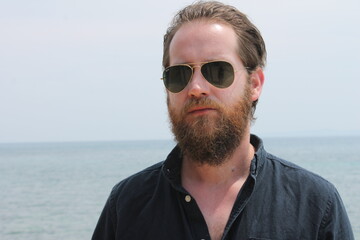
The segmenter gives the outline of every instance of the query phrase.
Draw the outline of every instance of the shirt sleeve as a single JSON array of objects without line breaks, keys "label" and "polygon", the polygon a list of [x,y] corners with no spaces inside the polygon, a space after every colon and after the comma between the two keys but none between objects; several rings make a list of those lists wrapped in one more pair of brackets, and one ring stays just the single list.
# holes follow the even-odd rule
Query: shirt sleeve
[{"label": "shirt sleeve", "polygon": [[115,213],[115,209],[111,206],[115,206],[113,204],[112,193],[109,197],[101,214],[95,229],[92,238],[92,240],[113,240],[115,239],[116,219],[114,215]]},{"label": "shirt sleeve", "polygon": [[321,228],[319,232],[319,240],[342,240],[340,239],[354,240],[354,237],[349,219],[342,201],[338,192],[334,187],[334,193],[329,197],[325,214],[321,223]]}]

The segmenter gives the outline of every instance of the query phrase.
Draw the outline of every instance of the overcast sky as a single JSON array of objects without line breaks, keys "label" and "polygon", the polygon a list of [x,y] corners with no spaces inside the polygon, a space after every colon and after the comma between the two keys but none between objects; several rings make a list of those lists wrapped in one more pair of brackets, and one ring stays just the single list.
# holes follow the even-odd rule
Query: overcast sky
[{"label": "overcast sky", "polygon": [[[99,1],[87,0],[14,0],[0,2],[0,142],[79,141],[157,139],[171,139],[165,101],[165,94],[161,76],[162,41],[163,35],[173,15],[181,8],[192,1],[168,0],[149,1],[145,0],[132,1],[112,0]],[[251,131],[261,136],[277,136],[360,135],[360,70],[360,1],[356,0],[256,0],[240,1],[224,1],[234,5],[249,16],[262,33],[268,49],[268,62],[265,72],[265,84],[256,115],[258,119]]]}]

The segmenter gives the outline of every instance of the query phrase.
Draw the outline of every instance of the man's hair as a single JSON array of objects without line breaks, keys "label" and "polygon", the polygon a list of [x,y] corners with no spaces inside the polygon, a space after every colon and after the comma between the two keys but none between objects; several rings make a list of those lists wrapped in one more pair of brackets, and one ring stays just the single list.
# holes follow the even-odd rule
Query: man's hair
[{"label": "man's hair", "polygon": [[[224,23],[232,27],[236,34],[238,39],[238,54],[244,65],[248,70],[249,74],[258,67],[264,68],[266,61],[266,50],[264,41],[259,31],[249,20],[247,16],[232,6],[215,1],[199,1],[184,8],[177,13],[173,19],[164,37],[163,48],[163,67],[165,68],[169,66],[170,62],[169,50],[171,42],[176,32],[184,24],[196,20],[209,20],[216,21],[220,23]],[[256,108],[257,100],[253,102],[252,114],[254,113]]]}]

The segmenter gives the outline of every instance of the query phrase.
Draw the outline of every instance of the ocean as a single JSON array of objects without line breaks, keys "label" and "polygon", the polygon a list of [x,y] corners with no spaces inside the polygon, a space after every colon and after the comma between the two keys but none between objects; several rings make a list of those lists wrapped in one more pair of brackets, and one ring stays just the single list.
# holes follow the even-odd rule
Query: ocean
[{"label": "ocean", "polygon": [[[99,142],[34,143],[0,143],[0,240],[16,240],[20,239],[35,240],[56,240],[60,239],[75,240],[90,239],[99,216],[112,187],[122,179],[155,163],[164,160],[169,152],[175,146],[173,141],[133,141]],[[297,164],[320,175],[334,184],[340,193],[351,221],[356,239],[360,239],[360,137],[315,137],[311,138],[264,138],[265,148],[268,152]]]}]

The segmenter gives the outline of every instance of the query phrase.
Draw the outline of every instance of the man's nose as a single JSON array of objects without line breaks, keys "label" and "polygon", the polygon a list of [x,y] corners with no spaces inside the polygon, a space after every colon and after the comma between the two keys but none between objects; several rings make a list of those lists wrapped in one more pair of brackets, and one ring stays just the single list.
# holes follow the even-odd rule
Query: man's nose
[{"label": "man's nose", "polygon": [[199,98],[204,96],[208,96],[210,91],[210,84],[203,76],[201,72],[199,67],[195,67],[194,70],[192,78],[188,84],[187,88],[188,94],[191,97]]}]

